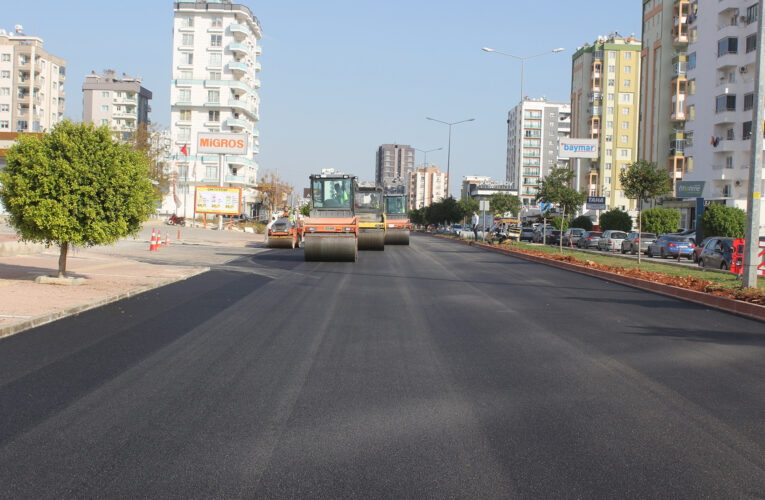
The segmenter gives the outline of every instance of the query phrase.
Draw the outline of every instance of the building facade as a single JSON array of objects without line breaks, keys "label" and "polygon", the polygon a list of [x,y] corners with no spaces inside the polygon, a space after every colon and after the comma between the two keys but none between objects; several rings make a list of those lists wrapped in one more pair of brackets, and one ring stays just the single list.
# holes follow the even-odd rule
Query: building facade
[{"label": "building facade", "polygon": [[[171,101],[171,130],[174,170],[177,180],[172,194],[167,197],[163,205],[163,211],[171,211],[190,217],[193,212],[194,188],[199,185],[219,185],[222,177],[224,186],[243,188],[242,212],[250,214],[258,200],[257,183],[258,165],[255,158],[259,150],[258,128],[260,99],[258,95],[261,47],[259,43],[262,33],[259,21],[248,7],[225,0],[208,0],[195,2],[174,2]],[[248,139],[248,154],[244,156],[225,155],[221,160],[222,167],[220,171],[218,155],[203,155],[194,150],[197,135],[202,132],[228,132],[245,134]]]},{"label": "building facade", "polygon": [[150,101],[152,97],[152,93],[141,85],[142,81],[140,77],[132,78],[125,76],[117,77],[114,71],[106,70],[103,75],[99,75],[94,72],[86,77],[82,87],[83,93],[83,121],[97,125],[107,125],[120,140],[127,141],[133,138],[139,126],[148,127],[149,121]]},{"label": "building facade", "polygon": [[434,166],[421,166],[409,174],[408,197],[409,209],[417,209],[429,206],[433,203],[443,200],[445,196],[446,187],[448,184],[447,174],[441,172],[439,168]]},{"label": "building facade", "polygon": [[508,125],[506,179],[518,193],[524,206],[536,206],[536,198],[539,182],[555,166],[568,166],[568,160],[558,160],[558,140],[562,137],[569,137],[571,128],[571,108],[569,103],[549,102],[544,98],[538,99],[525,99],[508,112]]},{"label": "building facade", "polygon": [[57,123],[63,120],[65,108],[65,97],[64,85],[66,78],[66,61],[43,50],[43,40],[37,37],[24,35],[21,26],[17,25],[13,34],[0,29],[0,132],[39,132],[48,131]]},{"label": "building facade", "polygon": [[[578,138],[598,139],[600,156],[596,159],[582,159],[578,161],[578,189],[588,195],[605,197],[607,209],[616,208],[627,211],[635,211],[634,202],[625,197],[619,182],[619,173],[637,159],[638,116],[640,103],[640,64],[641,42],[631,37],[624,37],[613,33],[599,38],[591,45],[587,44],[576,51],[572,58],[571,101],[571,137]],[[590,217],[597,214],[586,212]]]},{"label": "building facade", "polygon": [[388,144],[383,144],[378,149],[376,155],[375,182],[378,186],[382,186],[389,192],[400,192],[407,195],[410,175],[413,172],[415,163],[415,151],[410,145]]}]

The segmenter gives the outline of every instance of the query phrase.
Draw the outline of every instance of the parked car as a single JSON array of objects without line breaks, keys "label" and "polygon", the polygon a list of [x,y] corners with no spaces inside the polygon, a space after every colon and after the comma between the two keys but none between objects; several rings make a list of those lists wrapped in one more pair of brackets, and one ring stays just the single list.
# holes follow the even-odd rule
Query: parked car
[{"label": "parked car", "polygon": [[564,232],[563,237],[563,245],[565,246],[576,245],[578,241],[582,235],[585,231],[584,229],[580,228],[569,228]]},{"label": "parked car", "polygon": [[732,257],[733,243],[734,238],[718,237],[710,237],[700,253],[698,262],[699,266],[725,270],[730,269]]},{"label": "parked car", "polygon": [[559,245],[561,241],[560,239],[561,237],[561,231],[556,229],[556,230],[551,231],[550,235],[547,238],[547,243],[551,245]]},{"label": "parked car", "polygon": [[693,250],[692,259],[694,263],[699,263],[699,258],[703,249],[711,238],[712,237],[705,237],[700,244],[696,245],[696,246]]},{"label": "parked car", "polygon": [[671,234],[669,235],[663,235],[649,245],[647,251],[647,256],[664,258],[671,257],[687,257],[690,261],[695,245],[690,238]]},{"label": "parked car", "polygon": [[532,227],[522,227],[520,235],[520,241],[526,241],[533,242],[534,236],[534,228]]},{"label": "parked car", "polygon": [[606,230],[599,240],[597,246],[599,250],[610,251],[612,252],[621,247],[621,243],[627,237],[627,233],[617,230]]},{"label": "parked car", "polygon": [[655,233],[646,233],[630,232],[622,242],[621,247],[621,253],[623,254],[630,253],[635,255],[639,252],[645,253],[647,256],[647,249],[650,244],[658,238]]},{"label": "parked car", "polygon": [[[540,243],[544,242],[555,228],[550,225],[545,226],[540,225],[535,228],[533,242]],[[543,230],[547,234],[545,235],[543,234]]]},{"label": "parked car", "polygon": [[582,235],[578,241],[577,244],[578,247],[587,249],[592,248],[597,248],[598,242],[603,233],[600,231],[585,231]]}]

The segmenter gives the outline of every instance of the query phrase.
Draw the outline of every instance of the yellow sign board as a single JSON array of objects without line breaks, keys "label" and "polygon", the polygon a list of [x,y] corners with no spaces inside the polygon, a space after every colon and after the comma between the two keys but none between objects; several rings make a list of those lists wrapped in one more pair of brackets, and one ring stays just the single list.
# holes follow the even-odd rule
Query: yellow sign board
[{"label": "yellow sign board", "polygon": [[230,215],[239,215],[241,212],[241,200],[242,192],[241,188],[227,187],[197,186],[195,192],[195,213]]}]

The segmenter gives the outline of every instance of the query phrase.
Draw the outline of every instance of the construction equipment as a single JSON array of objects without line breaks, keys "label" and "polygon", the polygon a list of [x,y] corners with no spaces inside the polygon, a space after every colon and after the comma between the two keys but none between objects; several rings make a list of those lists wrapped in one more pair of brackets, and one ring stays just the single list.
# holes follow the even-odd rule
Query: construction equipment
[{"label": "construction equipment", "polygon": [[409,245],[411,223],[408,217],[406,209],[406,195],[398,194],[396,195],[385,195],[384,199],[386,223],[385,245]]},{"label": "construction equipment", "polygon": [[372,184],[359,184],[355,198],[355,212],[359,219],[359,240],[358,242],[359,250],[384,250],[386,229],[385,224],[386,220],[384,210],[383,189]]},{"label": "construction equipment", "polygon": [[358,256],[358,245],[359,223],[354,211],[354,200],[356,188],[356,177],[332,171],[310,176],[311,208],[309,216],[303,223],[303,233],[306,261],[356,261]]},{"label": "construction equipment", "polygon": [[293,249],[300,246],[302,241],[302,229],[299,216],[295,215],[283,215],[274,222],[268,230],[268,235],[267,246],[270,248],[289,248]]}]

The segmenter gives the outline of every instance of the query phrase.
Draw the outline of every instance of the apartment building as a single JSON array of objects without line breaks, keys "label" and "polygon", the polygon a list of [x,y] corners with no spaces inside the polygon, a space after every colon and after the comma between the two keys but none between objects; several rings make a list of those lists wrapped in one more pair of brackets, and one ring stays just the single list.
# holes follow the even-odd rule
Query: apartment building
[{"label": "apartment building", "polygon": [[402,192],[402,194],[406,194],[410,176],[414,169],[415,161],[415,149],[408,145],[390,144],[384,144],[378,147],[376,155],[375,180],[376,184],[383,187],[389,192]]},{"label": "apartment building", "polygon": [[508,126],[506,178],[514,190],[518,190],[523,206],[537,206],[536,198],[539,182],[554,166],[568,166],[568,160],[558,159],[558,142],[560,138],[570,137],[571,127],[571,103],[549,102],[545,98],[533,99],[524,98],[522,102],[509,111],[507,122]]},{"label": "apartment building", "polygon": [[[686,99],[685,144],[684,152],[688,166],[682,178],[689,181],[705,181],[702,197],[709,201],[737,207],[746,210],[751,159],[751,133],[758,128],[753,126],[754,100],[754,74],[756,70],[758,11],[759,2],[755,0],[727,0],[723,2],[690,2],[687,20],[689,37],[687,52],[687,69],[688,91]],[[683,207],[683,213],[690,213],[693,207]],[[759,223],[765,225],[765,211]]]},{"label": "apartment building", "polygon": [[[224,186],[241,187],[243,192],[242,212],[251,214],[258,200],[257,183],[258,164],[255,159],[259,149],[258,128],[260,99],[258,95],[261,45],[262,30],[258,19],[247,6],[233,3],[229,0],[209,0],[205,1],[174,2],[171,98],[171,132],[173,153],[172,158],[177,166],[177,187],[175,196],[168,196],[163,205],[163,211],[174,211],[185,216],[192,216],[194,187],[198,185],[217,185],[222,176]],[[199,132],[231,132],[247,134],[248,140],[248,154],[244,156],[226,155],[222,160],[223,173],[219,169],[219,155],[202,155],[193,149]],[[181,151],[186,146],[185,154]]]},{"label": "apartment building", "polygon": [[23,34],[21,25],[17,25],[14,32],[0,31],[0,132],[41,132],[49,130],[63,119],[65,107],[65,96],[64,85],[66,78],[66,61],[49,53],[43,49],[43,39]]},{"label": "apartment building", "polygon": [[140,126],[148,126],[150,109],[149,102],[152,98],[152,92],[142,86],[141,77],[134,78],[123,75],[119,78],[113,70],[106,70],[102,76],[94,72],[86,77],[82,87],[83,93],[83,121],[99,125],[108,125],[116,137],[124,141],[131,140]]},{"label": "apartment building", "polygon": [[[637,144],[640,95],[641,42],[633,37],[625,37],[613,33],[607,36],[600,36],[592,43],[579,48],[572,57],[571,104],[571,137],[578,138],[598,139],[600,156],[596,159],[581,159],[579,166],[581,173],[578,188],[590,196],[605,196],[608,209],[618,208],[629,212],[635,209],[634,202],[625,197],[619,182],[619,172],[637,159]],[[597,214],[585,212],[592,217]]]},{"label": "apartment building", "polygon": [[478,176],[473,175],[469,176],[464,176],[462,181],[461,190],[461,199],[467,199],[469,198],[474,187],[480,184],[488,183],[492,182],[491,177],[487,176]]},{"label": "apartment building", "polygon": [[448,184],[447,174],[441,172],[439,168],[435,166],[418,166],[415,171],[409,173],[408,198],[409,209],[417,209],[428,206],[435,202],[438,202],[444,199],[446,195],[446,187]]}]

